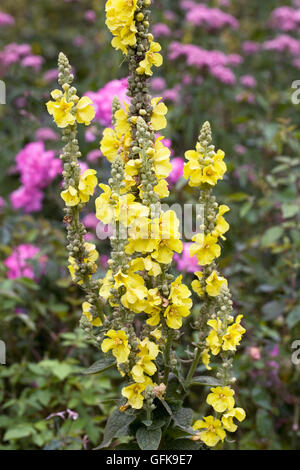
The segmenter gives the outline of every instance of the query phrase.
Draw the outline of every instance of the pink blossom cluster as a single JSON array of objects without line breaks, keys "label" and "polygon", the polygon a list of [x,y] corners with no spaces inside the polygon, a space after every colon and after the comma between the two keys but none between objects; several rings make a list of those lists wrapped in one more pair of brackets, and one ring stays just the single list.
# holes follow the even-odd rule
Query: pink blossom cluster
[{"label": "pink blossom cluster", "polygon": [[300,9],[295,9],[291,7],[287,6],[283,6],[278,8],[277,8],[272,12],[271,17],[270,23],[272,27],[276,28],[283,31],[291,31],[297,29],[300,24]]},{"label": "pink blossom cluster", "polygon": [[26,145],[16,156],[16,168],[20,174],[20,180],[22,184],[17,190],[12,193],[10,197],[12,205],[14,209],[23,209],[25,213],[36,212],[42,209],[43,194],[42,189],[49,185],[53,180],[62,170],[61,161],[55,157],[55,152],[46,150],[43,141],[37,141]]},{"label": "pink blossom cluster", "polygon": [[188,272],[193,273],[199,270],[199,265],[196,256],[191,257],[190,254],[190,247],[192,243],[183,243],[183,250],[181,255],[177,254],[176,252],[174,255],[174,260],[176,264],[177,270],[181,272],[184,271]]},{"label": "pink blossom cluster", "polygon": [[6,45],[2,51],[0,51],[0,69],[2,73],[6,72],[12,64],[19,63],[22,67],[31,68],[37,72],[39,71],[44,61],[44,58],[38,55],[33,54],[30,44],[23,44],[11,43]]},{"label": "pink blossom cluster", "polygon": [[167,25],[163,23],[156,23],[155,25],[154,23],[152,30],[155,37],[169,37],[171,34],[171,30],[168,25]]},{"label": "pink blossom cluster", "polygon": [[192,2],[185,2],[187,1],[181,3],[182,8],[187,10],[186,19],[188,22],[196,26],[203,26],[209,29],[215,29],[213,30],[221,29],[228,26],[234,29],[238,28],[239,22],[232,15],[228,14],[217,8],[210,8],[203,4],[195,4]]},{"label": "pink blossom cluster", "polygon": [[171,158],[172,169],[170,174],[168,178],[168,182],[171,184],[175,184],[183,175],[184,161],[181,157],[177,157],[172,159]]},{"label": "pink blossom cluster", "polygon": [[129,98],[126,94],[128,85],[128,78],[123,79],[110,81],[102,88],[95,92],[90,91],[85,94],[93,101],[96,112],[95,118],[99,121],[101,125],[106,126],[111,126],[112,122],[112,105],[113,99],[116,95],[122,104],[124,103],[129,103]]},{"label": "pink blossom cluster", "polygon": [[182,44],[178,42],[171,42],[169,49],[169,60],[177,60],[181,55],[185,57],[188,65],[197,67],[198,69],[207,68],[212,75],[225,84],[232,85],[236,82],[236,77],[232,70],[228,67],[229,65],[234,66],[239,65],[243,60],[241,56],[237,54],[231,54],[227,55],[220,51],[216,50],[205,50],[198,46],[190,44]]},{"label": "pink blossom cluster", "polygon": [[286,34],[282,34],[271,40],[265,41],[263,44],[263,49],[266,50],[270,51],[287,52],[294,56],[296,56],[300,54],[300,41]]},{"label": "pink blossom cluster", "polygon": [[15,22],[14,18],[10,15],[6,13],[2,12],[0,12],[0,27],[3,26],[11,26],[15,24]]},{"label": "pink blossom cluster", "polygon": [[[34,269],[29,260],[32,260],[40,254],[40,249],[32,244],[22,244],[16,247],[15,247],[12,253],[4,262],[4,264],[8,269],[7,277],[10,279],[15,279],[21,277],[26,277],[30,279],[35,279]],[[39,266],[42,271],[44,270],[47,259],[48,258],[44,256],[39,256]]]}]

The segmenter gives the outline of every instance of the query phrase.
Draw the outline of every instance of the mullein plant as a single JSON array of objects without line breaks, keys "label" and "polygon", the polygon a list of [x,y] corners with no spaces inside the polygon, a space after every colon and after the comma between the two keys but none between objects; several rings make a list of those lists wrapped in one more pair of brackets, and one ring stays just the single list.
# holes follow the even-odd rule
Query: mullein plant
[{"label": "mullein plant", "polygon": [[[113,126],[104,130],[100,146],[102,152],[111,164],[111,176],[107,184],[98,184],[102,192],[96,200],[96,217],[104,224],[113,224],[114,230],[111,239],[111,256],[106,276],[100,280],[95,276],[98,255],[95,245],[85,242],[86,229],[80,221],[80,212],[93,194],[98,183],[95,170],[89,169],[82,173],[77,160],[81,157],[77,137],[77,124],[89,125],[94,116],[92,102],[86,97],[78,98],[68,59],[61,52],[58,61],[60,90],[54,90],[47,107],[57,126],[63,129],[64,150],[61,157],[64,163],[64,185],[61,196],[66,205],[64,219],[68,233],[69,269],[73,280],[84,289],[86,296],[82,309],[81,325],[104,354],[87,372],[94,373],[116,366],[123,380],[120,403],[108,420],[100,448],[108,447],[113,439],[124,433],[134,438],[141,449],[202,448],[215,446],[226,438],[226,432],[234,432],[237,427],[235,419],[241,422],[245,417],[244,410],[235,406],[233,385],[236,379],[231,374],[233,356],[245,330],[241,325],[241,315],[234,320],[232,313],[232,302],[226,279],[217,271],[217,261],[221,253],[220,242],[230,227],[223,216],[230,208],[218,204],[211,191],[225,173],[224,152],[214,150],[209,122],[203,125],[195,150],[187,151],[184,175],[190,186],[200,188],[200,203],[204,208],[204,218],[191,246],[191,256],[196,255],[202,270],[196,273],[190,290],[182,281],[182,275],[175,279],[170,270],[174,252],[182,252],[178,218],[173,210],[162,211],[161,200],[169,195],[168,185],[166,179],[171,171],[170,152],[157,132],[165,128],[167,109],[161,98],[150,98],[147,79],[153,74],[153,68],[162,65],[161,48],[149,31],[149,25],[151,0],[108,0],[106,4],[106,24],[113,35],[112,46],[122,51],[129,64],[128,94],[131,99],[130,105],[122,104],[116,97],[113,102]],[[200,313],[193,326],[197,340],[194,345],[193,358],[186,361],[180,359],[176,350],[184,321],[192,312],[192,294],[201,306]],[[189,388],[196,385],[211,386],[206,402],[214,412],[193,423],[193,410],[181,407],[188,398]],[[211,357],[220,359],[216,378],[211,375],[195,377],[199,366],[212,370]],[[190,362],[189,370],[185,371],[185,362]]]}]

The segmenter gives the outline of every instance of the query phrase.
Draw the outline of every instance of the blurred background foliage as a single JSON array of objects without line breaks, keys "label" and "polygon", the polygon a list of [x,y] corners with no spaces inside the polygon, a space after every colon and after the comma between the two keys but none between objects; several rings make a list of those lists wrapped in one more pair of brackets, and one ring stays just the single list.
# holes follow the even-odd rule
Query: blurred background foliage
[{"label": "blurred background foliage", "polygon": [[[292,104],[292,82],[299,77],[300,40],[298,27],[290,28],[283,22],[271,22],[275,9],[282,6],[300,8],[296,1],[225,0],[187,2],[175,0],[154,0],[153,21],[163,48],[165,62],[159,76],[165,83],[158,92],[153,79],[154,95],[163,96],[169,108],[169,122],[165,137],[170,139],[175,157],[183,157],[184,151],[193,148],[201,125],[206,120],[211,121],[216,146],[225,150],[229,172],[223,184],[218,185],[218,200],[231,207],[230,217],[231,229],[224,247],[221,269],[229,279],[237,312],[244,314],[247,333],[235,362],[239,403],[247,411],[247,418],[240,426],[234,442],[226,443],[226,449],[300,449],[300,366],[292,363],[292,343],[300,337],[299,269],[300,255],[300,149],[299,106]],[[101,356],[78,327],[81,309],[81,294],[68,278],[64,227],[62,223],[62,204],[58,195],[60,182],[58,177],[46,187],[41,211],[15,210],[10,201],[10,194],[21,185],[14,158],[27,144],[38,140],[37,131],[51,125],[44,105],[56,84],[54,71],[58,52],[62,50],[72,62],[80,94],[101,89],[110,81],[126,77],[126,67],[120,54],[113,51],[110,45],[110,36],[104,24],[104,0],[46,0],[42,2],[1,0],[1,11],[11,15],[14,24],[0,25],[0,79],[5,81],[7,89],[7,105],[0,105],[0,207],[0,336],[7,344],[7,365],[0,365],[0,449],[76,449],[93,448],[100,440],[105,421],[119,394],[120,382],[118,375],[110,371],[100,375],[83,376],[84,370]],[[188,64],[183,55],[174,60],[169,59],[173,42],[236,56],[230,83],[217,78],[206,68]],[[191,24],[186,15],[192,3],[219,9],[238,21],[237,27],[217,27]],[[32,274],[10,275],[6,260],[14,254],[17,247],[24,244],[38,247],[39,253],[28,261]],[[42,58],[31,65],[10,58],[5,48],[12,43],[31,45],[31,56]],[[179,177],[173,184],[169,203],[196,202],[196,195]],[[99,121],[93,123],[94,141],[81,130],[80,141],[83,156],[97,148],[103,127]],[[110,243],[97,240],[93,227],[89,236],[97,243],[103,272]],[[109,165],[100,157],[88,163],[98,170],[103,180],[108,177]],[[200,392],[196,388],[189,400],[199,415],[203,410]],[[59,140],[46,140],[46,149],[58,152]],[[249,41],[260,45],[250,53]],[[270,48],[267,43],[275,38],[278,44]],[[289,37],[280,43],[281,34]]]}]

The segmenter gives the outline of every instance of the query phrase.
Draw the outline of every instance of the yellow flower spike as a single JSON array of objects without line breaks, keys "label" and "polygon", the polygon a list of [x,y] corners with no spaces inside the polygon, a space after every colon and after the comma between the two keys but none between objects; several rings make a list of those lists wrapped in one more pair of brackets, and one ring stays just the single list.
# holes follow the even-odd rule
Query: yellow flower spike
[{"label": "yellow flower spike", "polygon": [[125,332],[121,330],[117,331],[113,330],[109,330],[106,334],[107,338],[103,340],[101,347],[102,351],[105,353],[112,349],[112,353],[117,360],[118,363],[121,364],[127,362],[130,352],[130,348],[128,344],[128,338]]},{"label": "yellow flower spike", "polygon": [[218,296],[223,286],[227,286],[228,285],[227,281],[224,277],[218,276],[218,272],[214,270],[206,280],[206,291],[209,296],[214,297]]},{"label": "yellow flower spike", "polygon": [[47,109],[49,114],[53,116],[54,121],[59,128],[65,128],[70,125],[74,124],[76,119],[74,114],[71,112],[74,105],[74,102],[67,102],[65,93],[63,96],[58,90],[54,90],[50,96],[55,97],[56,101],[48,101],[46,104]]},{"label": "yellow flower spike", "polygon": [[226,386],[222,387],[211,388],[211,393],[207,397],[206,402],[214,408],[214,410],[220,413],[233,409],[235,402],[233,397],[235,393],[230,387]]},{"label": "yellow flower spike", "polygon": [[172,170],[172,165],[170,161],[170,157],[171,153],[170,151],[162,142],[163,137],[158,137],[155,142],[154,152],[152,157],[153,159],[153,163],[155,174],[158,180],[163,178],[167,178]]},{"label": "yellow flower spike", "polygon": [[144,399],[143,392],[146,390],[147,386],[153,386],[153,384],[152,380],[148,377],[147,377],[144,383],[135,383],[126,387],[125,386],[122,390],[122,396],[126,397],[130,406],[135,409],[141,409],[143,406]]},{"label": "yellow flower spike", "polygon": [[213,447],[217,445],[219,441],[224,441],[225,437],[226,437],[226,433],[222,427],[222,424],[220,420],[216,419],[212,416],[208,416],[203,418],[203,420],[198,420],[194,423],[193,428],[196,431],[201,431],[191,438],[195,441],[200,440],[210,447]]},{"label": "yellow flower spike", "polygon": [[67,207],[72,207],[77,206],[80,202],[80,200],[78,192],[73,186],[69,186],[68,189],[65,190],[61,192],[61,196],[63,200],[64,200]]},{"label": "yellow flower spike", "polygon": [[115,128],[116,132],[119,137],[126,134],[130,135],[131,129],[131,127],[128,121],[128,105],[124,103],[125,109],[122,108],[117,111],[114,115],[115,123]]},{"label": "yellow flower spike", "polygon": [[170,292],[169,299],[171,303],[176,305],[179,306],[184,306],[188,308],[189,310],[192,306],[192,301],[189,297],[193,294],[191,292],[186,285],[182,283],[182,275],[179,275],[176,280],[171,283],[170,288]]},{"label": "yellow flower spike", "polygon": [[98,317],[94,319],[93,318],[92,313],[91,315],[90,311],[93,305],[88,302],[84,302],[82,305],[82,312],[83,314],[93,326],[98,327],[102,325],[102,322],[100,318]]},{"label": "yellow flower spike", "polygon": [[161,66],[163,62],[163,60],[162,56],[158,53],[161,51],[161,47],[159,43],[157,42],[151,41],[149,51],[147,51],[145,55],[145,59],[139,63],[139,67],[137,69],[137,73],[141,75],[144,74],[150,76],[154,75],[151,69],[153,65],[157,67]]},{"label": "yellow flower spike", "polygon": [[153,108],[151,119],[151,124],[154,130],[157,131],[164,129],[167,125],[167,120],[165,116],[167,114],[168,110],[167,106],[161,101],[163,99],[160,97],[156,97],[151,100],[151,104]]},{"label": "yellow flower spike", "polygon": [[200,265],[204,266],[212,263],[214,259],[219,257],[221,253],[221,249],[218,243],[218,239],[210,234],[206,235],[202,234],[196,234],[192,239],[195,243],[191,245],[190,250],[190,255],[192,258],[195,254]]},{"label": "yellow flower spike", "polygon": [[237,429],[237,425],[233,422],[233,418],[235,418],[240,422],[241,422],[246,418],[246,414],[244,410],[241,408],[233,408],[225,413],[222,417],[222,423],[225,429],[230,432],[235,432]]}]

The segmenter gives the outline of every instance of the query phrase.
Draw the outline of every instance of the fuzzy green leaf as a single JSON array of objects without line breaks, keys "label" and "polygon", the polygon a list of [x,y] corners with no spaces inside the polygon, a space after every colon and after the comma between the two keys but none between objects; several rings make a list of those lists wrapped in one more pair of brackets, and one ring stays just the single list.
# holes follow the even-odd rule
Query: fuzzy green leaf
[{"label": "fuzzy green leaf", "polygon": [[145,450],[157,450],[159,446],[161,440],[162,434],[162,432],[160,428],[155,429],[151,429],[144,427],[140,427],[142,428],[139,428],[136,434],[137,441],[140,448],[140,449]]}]

